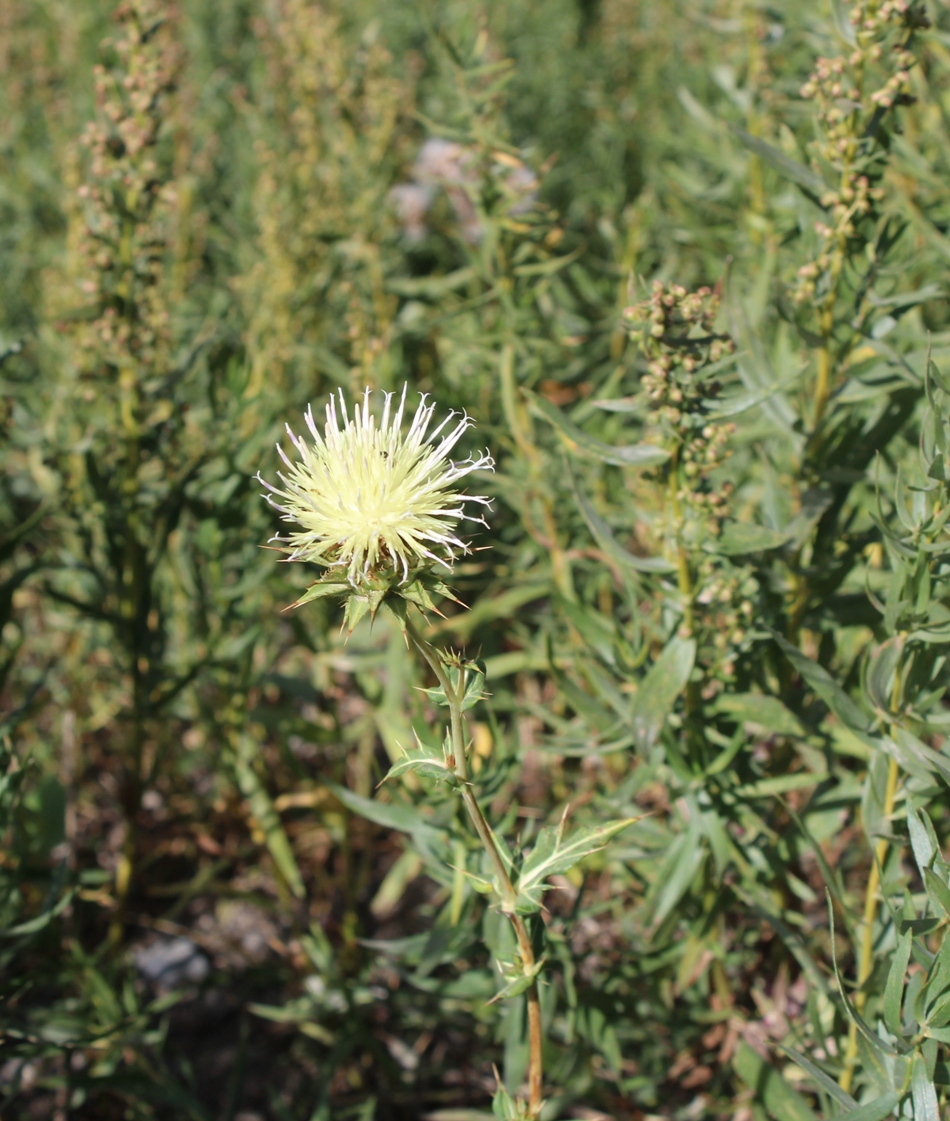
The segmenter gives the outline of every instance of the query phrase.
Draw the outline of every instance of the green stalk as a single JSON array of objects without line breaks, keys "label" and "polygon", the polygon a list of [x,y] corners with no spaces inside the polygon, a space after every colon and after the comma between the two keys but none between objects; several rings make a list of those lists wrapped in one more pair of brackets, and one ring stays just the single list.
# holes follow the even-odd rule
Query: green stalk
[{"label": "green stalk", "polygon": [[[450,712],[450,734],[452,749],[451,765],[458,781],[465,807],[488,856],[500,889],[502,911],[510,919],[516,938],[525,975],[534,975],[536,959],[525,920],[515,910],[517,893],[497,846],[491,829],[475,797],[469,777],[467,752],[462,712],[464,686],[461,677],[457,689],[453,686],[437,651],[420,634],[408,617],[404,621],[405,633],[433,671],[447,698]],[[543,1062],[543,1037],[539,991],[536,978],[532,980],[526,993],[529,1031],[529,1092],[528,1115],[532,1120],[539,1117],[542,1104]]]},{"label": "green stalk", "polygon": [[[875,848],[875,860],[870,870],[866,890],[863,917],[864,921],[857,973],[857,991],[855,995],[855,1008],[859,1015],[863,1013],[868,994],[863,987],[871,974],[873,966],[873,929],[878,907],[878,893],[881,874],[890,843],[886,837],[880,837]],[[851,1087],[858,1053],[857,1026],[854,1020],[850,1023],[848,1041],[844,1058],[844,1066],[838,1082],[842,1089],[849,1093]],[[884,821],[889,820],[893,813],[898,789],[899,771],[896,759],[890,758],[884,804]],[[896,714],[900,701],[902,677],[901,666],[897,665],[895,672],[891,704],[893,710]],[[894,734],[896,722],[890,725],[890,735]]]}]

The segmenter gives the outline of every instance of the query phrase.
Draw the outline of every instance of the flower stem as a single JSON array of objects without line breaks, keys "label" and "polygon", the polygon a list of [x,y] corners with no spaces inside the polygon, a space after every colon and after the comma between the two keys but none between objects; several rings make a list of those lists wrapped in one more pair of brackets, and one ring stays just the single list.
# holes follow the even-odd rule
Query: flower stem
[{"label": "flower stem", "polygon": [[529,932],[523,917],[515,912],[517,893],[488,823],[475,796],[469,777],[467,752],[462,713],[464,685],[461,676],[456,688],[453,684],[436,649],[423,638],[411,620],[406,618],[403,623],[407,637],[433,671],[448,700],[454,773],[459,782],[463,803],[492,865],[501,898],[501,910],[509,918],[517,941],[523,969],[526,975],[532,975],[532,980],[526,992],[529,1034],[529,1090],[528,1117],[533,1121],[539,1117],[542,1104],[543,1064],[543,1035],[538,984],[535,977],[536,959]]}]

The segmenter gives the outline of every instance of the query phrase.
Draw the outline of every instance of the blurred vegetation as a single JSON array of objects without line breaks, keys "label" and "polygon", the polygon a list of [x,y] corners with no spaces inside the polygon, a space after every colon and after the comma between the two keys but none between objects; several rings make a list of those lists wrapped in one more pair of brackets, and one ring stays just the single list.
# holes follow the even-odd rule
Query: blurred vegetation
[{"label": "blurred vegetation", "polygon": [[489,447],[499,467],[478,483],[495,504],[454,584],[467,609],[444,604],[427,637],[485,660],[489,696],[469,712],[477,793],[516,855],[567,810],[578,826],[646,815],[544,896],[546,1118],[940,1119],[950,1097],[950,896],[946,666],[950,635],[950,302],[950,14],[942,3],[563,0],[404,5],[332,0],[4,0],[0,20],[0,1110],[14,1118],[372,1119],[489,1117],[497,1070],[515,1090],[528,1063],[523,995],[494,1003],[508,928],[471,885],[476,846],[453,797],[423,777],[377,784],[405,746],[438,720],[400,634],[381,618],[344,639],[335,610],[319,602],[286,613],[312,575],[261,550],[276,526],[252,476],[272,470],[282,429],[337,388],[423,391],[475,418],[470,449]]}]

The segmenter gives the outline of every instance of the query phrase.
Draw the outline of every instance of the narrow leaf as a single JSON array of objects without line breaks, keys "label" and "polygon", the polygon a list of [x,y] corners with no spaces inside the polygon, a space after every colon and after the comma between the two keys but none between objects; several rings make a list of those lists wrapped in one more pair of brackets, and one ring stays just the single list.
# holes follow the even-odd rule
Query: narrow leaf
[{"label": "narrow leaf", "polygon": [[902,1037],[901,1016],[901,1004],[903,993],[905,976],[910,957],[912,942],[912,933],[908,931],[901,935],[888,974],[884,995],[884,1021],[889,1031],[898,1038]]},{"label": "narrow leaf", "polygon": [[739,1045],[734,1062],[736,1071],[745,1083],[752,1089],[771,1117],[779,1121],[819,1121],[805,1098],[768,1064],[743,1040]]},{"label": "narrow leaf", "polygon": [[434,827],[413,807],[389,804],[366,798],[333,783],[326,783],[327,787],[332,790],[339,800],[352,811],[383,827],[413,834],[427,835],[431,837],[441,836],[441,832]]},{"label": "narrow leaf", "polygon": [[922,1054],[918,1053],[914,1057],[914,1062],[911,1080],[911,1090],[915,1121],[941,1121],[940,1112],[935,1087],[927,1074],[925,1061]]},{"label": "narrow leaf", "polygon": [[266,787],[258,775],[252,761],[255,747],[250,737],[242,737],[232,758],[237,785],[247,802],[250,812],[264,836],[267,848],[278,870],[296,898],[305,896],[304,884],[291,846]]},{"label": "narrow leaf", "polygon": [[837,1082],[833,1079],[805,1055],[783,1045],[779,1045],[783,1052],[811,1076],[814,1081],[827,1093],[840,1104],[849,1109],[856,1108],[858,1104],[852,1096],[840,1088]]},{"label": "narrow leaf", "polygon": [[856,731],[867,733],[871,727],[871,721],[823,667],[814,662],[777,632],[771,631],[773,638],[791,663],[801,674],[815,692],[846,725]]},{"label": "narrow leaf", "polygon": [[819,199],[829,189],[823,180],[812,170],[791,158],[779,149],[737,126],[730,124],[729,128],[745,147],[754,153],[783,176],[802,187],[811,195]]},{"label": "narrow leaf", "polygon": [[613,465],[624,466],[651,467],[666,461],[671,454],[667,451],[654,445],[642,444],[627,446],[614,446],[606,444],[589,435],[564,416],[562,412],[544,398],[532,395],[530,405],[534,414],[547,421],[555,428],[570,451],[587,455]]},{"label": "narrow leaf", "polygon": [[297,608],[314,600],[336,596],[343,596],[353,590],[347,583],[332,583],[316,582],[290,607]]},{"label": "narrow leaf", "polygon": [[884,1121],[895,1111],[900,1101],[900,1094],[891,1091],[869,1103],[864,1104],[846,1113],[839,1114],[835,1121]]},{"label": "narrow leaf", "polygon": [[646,753],[657,739],[678,698],[685,688],[694,664],[696,649],[695,640],[674,636],[640,683],[633,702],[632,721],[637,749],[642,753]]},{"label": "narrow leaf", "polygon": [[756,693],[722,694],[715,702],[716,712],[733,716],[739,721],[757,725],[772,735],[805,736],[805,730],[797,718],[778,698]]},{"label": "narrow leaf", "polygon": [[713,548],[715,552],[729,556],[742,555],[773,550],[779,548],[790,540],[790,534],[786,531],[782,531],[751,523],[731,522],[726,524],[721,535],[714,543]]},{"label": "narrow leaf", "polygon": [[617,542],[610,526],[597,513],[586,497],[575,485],[574,492],[576,501],[594,538],[601,549],[608,557],[621,567],[627,567],[639,572],[648,572],[667,573],[675,571],[675,565],[661,557],[639,557],[630,553]]}]

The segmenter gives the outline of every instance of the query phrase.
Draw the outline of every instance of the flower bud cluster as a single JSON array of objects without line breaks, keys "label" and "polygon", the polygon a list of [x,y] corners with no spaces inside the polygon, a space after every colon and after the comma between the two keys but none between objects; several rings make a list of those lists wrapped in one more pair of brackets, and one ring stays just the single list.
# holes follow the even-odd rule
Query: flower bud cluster
[{"label": "flower bud cluster", "polygon": [[850,53],[830,58],[821,57],[800,91],[802,97],[815,103],[822,136],[813,149],[817,168],[822,164],[835,170],[838,182],[820,198],[828,217],[814,226],[823,243],[815,259],[799,269],[793,297],[799,304],[815,297],[822,287],[822,280],[835,270],[835,258],[849,240],[857,235],[857,224],[883,196],[872,163],[875,142],[869,120],[897,105],[911,102],[909,71],[915,60],[909,48],[911,34],[924,18],[908,0],[862,0],[852,6],[849,16],[854,29],[854,48]]},{"label": "flower bud cluster", "polygon": [[92,314],[77,339],[86,355],[85,371],[98,376],[104,365],[113,369],[162,367],[167,360],[170,338],[170,318],[163,288],[165,259],[176,196],[174,184],[162,175],[156,151],[167,112],[167,97],[173,88],[178,60],[176,48],[161,31],[168,7],[153,0],[131,0],[119,8],[116,16],[123,33],[104,44],[112,64],[95,67],[96,118],[87,125],[81,141],[89,153],[86,178],[77,191],[83,217],[79,249],[80,288]]},{"label": "flower bud cluster", "polygon": [[680,500],[715,514],[727,503],[732,486],[726,482],[713,493],[705,480],[726,459],[729,453],[727,445],[735,426],[713,420],[710,416],[720,385],[704,374],[707,367],[734,353],[735,345],[730,337],[716,332],[714,326],[720,303],[719,293],[705,286],[692,293],[680,285],[668,285],[655,280],[649,298],[624,313],[632,335],[639,340],[647,358],[647,370],[641,381],[649,404],[647,423],[660,428],[664,445],[675,451],[684,483]]}]

